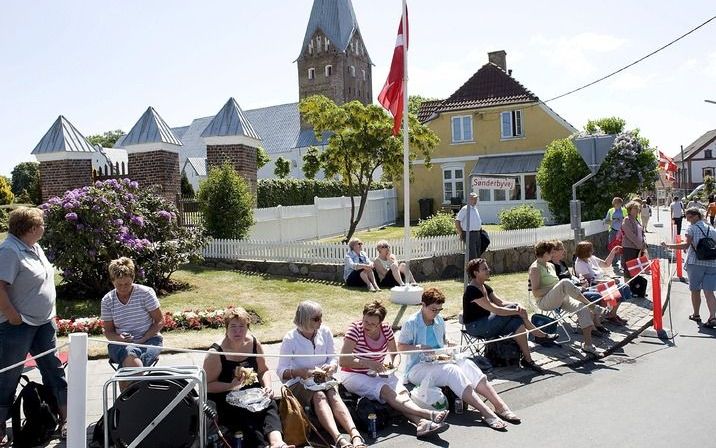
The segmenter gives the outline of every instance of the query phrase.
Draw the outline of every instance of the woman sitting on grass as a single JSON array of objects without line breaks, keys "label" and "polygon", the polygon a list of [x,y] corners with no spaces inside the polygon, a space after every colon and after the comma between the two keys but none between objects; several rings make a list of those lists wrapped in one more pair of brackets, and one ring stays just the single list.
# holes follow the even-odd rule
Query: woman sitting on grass
[{"label": "woman sitting on grass", "polygon": [[378,255],[374,260],[374,265],[375,273],[378,278],[378,286],[385,288],[391,288],[395,286],[405,286],[406,277],[406,263],[398,263],[396,257],[391,252],[391,248],[387,241],[382,240],[377,243],[377,249]]},{"label": "woman sitting on grass", "polygon": [[364,306],[362,320],[353,323],[345,334],[342,354],[354,354],[354,357],[342,356],[339,363],[342,369],[341,375],[343,386],[350,392],[358,396],[388,404],[408,418],[416,427],[417,436],[422,437],[446,430],[449,425],[444,422],[448,414],[447,410],[436,412],[421,408],[412,401],[401,379],[394,372],[383,374],[386,370],[392,369],[396,361],[396,355],[387,356],[386,352],[398,352],[391,326],[383,322],[387,313],[386,309],[378,300]]},{"label": "woman sitting on grass", "polygon": [[346,286],[353,287],[359,287],[366,286],[368,290],[373,292],[380,291],[374,273],[374,265],[363,250],[363,242],[356,238],[352,238],[349,242],[349,250],[345,257],[344,274],[344,279]]},{"label": "woman sitting on grass", "polygon": [[[398,346],[401,351],[413,351],[428,350],[431,355],[415,353],[408,354],[405,375],[410,382],[417,385],[429,378],[432,385],[439,387],[447,386],[459,397],[478,410],[489,427],[496,430],[506,430],[506,422],[519,423],[520,419],[511,411],[506,403],[501,399],[484,374],[471,360],[465,359],[450,361],[451,357],[445,353],[441,353],[447,344],[445,322],[439,315],[445,301],[445,296],[436,288],[429,288],[422,294],[422,308],[405,322],[400,333]],[[478,393],[486,398],[495,408],[495,412],[483,402]],[[447,357],[446,362],[439,361],[442,356]]]},{"label": "woman sitting on grass", "polygon": [[[277,405],[273,398],[272,380],[264,357],[260,356],[245,357],[230,355],[220,355],[212,354],[205,357],[203,365],[207,380],[208,396],[216,405],[219,422],[231,431],[243,431],[244,441],[249,446],[263,448],[267,446],[274,448],[293,448],[285,443],[282,436],[282,427]],[[227,310],[224,316],[225,335],[220,343],[214,343],[210,350],[216,352],[264,354],[261,343],[250,332],[251,317],[245,309],[239,307]],[[226,396],[233,390],[246,390],[260,387],[263,393],[271,400],[267,409],[255,412],[226,403]]]}]

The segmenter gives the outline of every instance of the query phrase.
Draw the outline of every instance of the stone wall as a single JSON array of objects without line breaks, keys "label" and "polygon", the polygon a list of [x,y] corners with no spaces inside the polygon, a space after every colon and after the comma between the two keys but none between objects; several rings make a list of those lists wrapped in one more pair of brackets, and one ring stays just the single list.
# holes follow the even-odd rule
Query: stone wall
[{"label": "stone wall", "polygon": [[243,144],[233,144],[231,145],[207,145],[207,156],[206,163],[207,173],[212,168],[222,165],[225,162],[229,162],[234,168],[237,173],[246,180],[254,197],[256,197],[257,185],[257,149]]},{"label": "stone wall", "polygon": [[180,185],[181,179],[179,165],[179,156],[177,153],[163,150],[144,152],[131,152],[131,149],[128,153],[128,175],[132,180],[136,181],[142,186],[148,186],[152,185],[160,187],[160,194],[169,201],[176,202],[177,196],[180,192]]},{"label": "stone wall", "polygon": [[[343,265],[329,264],[319,264],[283,262],[208,259],[203,264],[213,267],[291,277],[302,277],[325,281],[338,282],[343,282]],[[411,270],[418,281],[458,278],[463,275],[464,254],[453,254],[449,255],[411,260],[410,266]],[[533,246],[493,251],[489,250],[482,255],[488,261],[493,273],[497,274],[517,272],[526,272],[530,265],[535,260]],[[606,257],[607,233],[603,232],[585,238],[594,244],[596,256]],[[571,257],[574,252],[575,244],[573,240],[564,241],[567,257],[567,264],[571,266]]]},{"label": "stone wall", "polygon": [[92,164],[91,159],[83,160],[78,160],[71,159],[67,160],[47,161],[40,162],[40,173],[41,195],[43,203],[53,196],[62,196],[66,191],[86,186],[92,184]]}]

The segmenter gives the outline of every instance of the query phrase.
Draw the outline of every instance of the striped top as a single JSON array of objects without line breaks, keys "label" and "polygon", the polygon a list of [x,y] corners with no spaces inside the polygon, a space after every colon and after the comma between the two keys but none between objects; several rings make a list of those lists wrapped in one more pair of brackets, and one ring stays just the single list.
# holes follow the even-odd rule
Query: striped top
[{"label": "striped top", "polygon": [[[392,328],[386,323],[381,323],[381,329],[378,340],[374,340],[366,336],[362,321],[357,321],[350,326],[345,335],[345,339],[347,339],[355,342],[355,347],[353,352],[358,358],[369,359],[378,362],[383,362],[386,356],[385,354],[388,350],[388,343],[394,340],[394,334]],[[353,368],[343,367],[342,370],[347,372],[362,373],[367,373],[369,368]]]},{"label": "striped top", "polygon": [[132,292],[128,301],[125,305],[118,300],[115,288],[102,298],[101,305],[101,319],[104,321],[112,321],[115,327],[117,333],[129,332],[135,340],[143,337],[152,324],[152,319],[149,313],[159,308],[160,305],[155,292],[151,287],[137,284],[133,284]]}]

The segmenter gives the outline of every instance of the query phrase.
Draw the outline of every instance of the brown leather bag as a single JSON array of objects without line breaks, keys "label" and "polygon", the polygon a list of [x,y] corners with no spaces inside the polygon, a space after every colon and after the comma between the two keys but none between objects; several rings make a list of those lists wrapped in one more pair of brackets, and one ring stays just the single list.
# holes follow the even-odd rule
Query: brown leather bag
[{"label": "brown leather bag", "polygon": [[285,385],[281,390],[282,399],[279,408],[283,431],[283,437],[285,442],[290,445],[302,445],[307,444],[310,425],[309,419],[299,401]]}]

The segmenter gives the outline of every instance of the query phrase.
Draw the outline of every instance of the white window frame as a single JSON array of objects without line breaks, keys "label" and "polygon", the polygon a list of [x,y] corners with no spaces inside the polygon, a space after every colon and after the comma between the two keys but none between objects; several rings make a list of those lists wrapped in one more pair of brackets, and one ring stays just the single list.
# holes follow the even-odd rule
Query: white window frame
[{"label": "white window frame", "polygon": [[321,46],[322,48],[321,41],[321,37],[322,36],[318,35],[316,37],[316,47],[317,53],[320,53],[321,51]]},{"label": "white window frame", "polygon": [[[459,115],[451,117],[451,143],[456,144],[470,142],[474,142],[474,128],[472,120],[472,115]],[[469,123],[469,136],[465,131],[464,123]],[[456,123],[460,124],[459,125],[459,135],[456,139]]]},{"label": "white window frame", "polygon": [[324,51],[328,52],[329,51],[330,41],[327,37],[324,37]]},{"label": "white window frame", "polygon": [[[521,110],[512,110],[510,111],[505,111],[500,113],[500,134],[502,140],[509,139],[520,138],[524,137],[524,124],[523,115]],[[509,134],[504,131],[507,124],[509,127]]]},{"label": "white window frame", "polygon": [[365,69],[363,69],[361,70],[362,74],[362,78],[364,82],[365,81],[367,80],[367,74]]},{"label": "white window frame", "polygon": [[[450,198],[445,198],[446,194],[445,183],[449,182],[452,186],[452,197],[457,196],[457,188],[456,183],[462,181],[462,198],[465,199],[467,190],[465,182],[465,165],[462,163],[449,163],[441,166],[441,178],[442,200],[442,204],[450,204]],[[455,170],[462,170],[462,178],[455,178]],[[447,180],[445,178],[445,171],[451,171],[451,179]]]},{"label": "white window frame", "polygon": [[313,54],[314,44],[313,46],[313,41],[312,38],[309,42],[308,46],[308,50],[309,54]]},{"label": "white window frame", "polygon": [[324,69],[324,71],[325,77],[329,77],[332,76],[332,65],[326,65]]},{"label": "white window frame", "polygon": [[355,66],[351,65],[350,67],[349,65],[349,70],[351,77],[355,78],[356,77],[356,73]]},{"label": "white window frame", "polygon": [[[496,177],[514,177],[519,178],[520,188],[520,199],[513,200],[511,199],[505,199],[495,200],[495,190],[484,190],[489,199],[480,196],[480,202],[490,202],[498,204],[502,204],[506,203],[515,204],[530,203],[542,201],[541,195],[541,191],[538,184],[536,184],[535,199],[526,199],[526,191],[525,176],[536,176],[537,172],[528,172],[524,173],[505,175],[493,175]],[[501,190],[506,192],[504,193],[506,198],[510,196],[511,190]],[[490,177],[490,174],[485,174],[484,177]]]},{"label": "white window frame", "polygon": [[311,80],[315,79],[315,69],[316,68],[312,67],[308,69],[308,79]]}]

